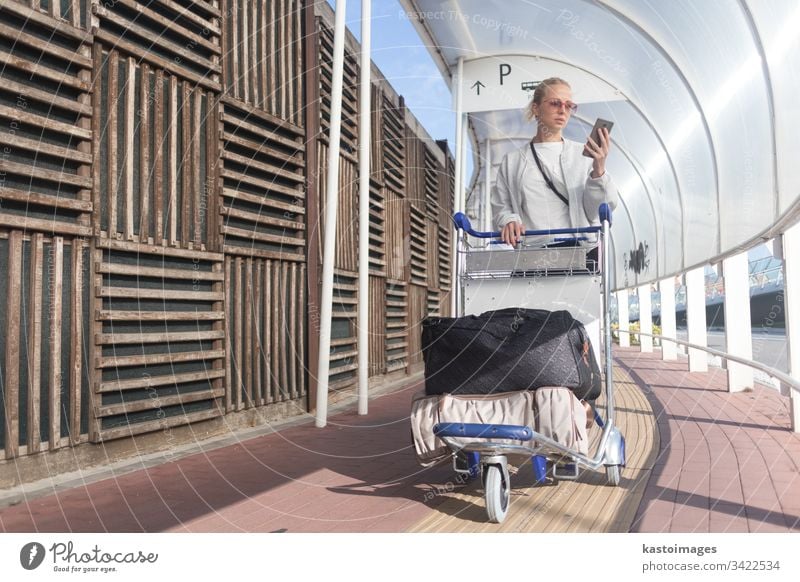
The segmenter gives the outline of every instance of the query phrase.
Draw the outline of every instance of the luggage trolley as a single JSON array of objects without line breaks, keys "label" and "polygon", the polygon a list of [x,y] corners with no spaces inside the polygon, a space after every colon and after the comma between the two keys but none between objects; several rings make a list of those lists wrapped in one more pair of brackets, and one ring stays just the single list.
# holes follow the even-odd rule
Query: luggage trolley
[{"label": "luggage trolley", "polygon": [[[458,276],[456,302],[459,315],[475,314],[506,307],[530,307],[567,310],[587,328],[596,356],[600,345],[600,318],[603,317],[603,358],[597,358],[605,372],[606,419],[594,411],[594,420],[603,430],[593,457],[567,447],[525,426],[513,425],[440,422],[432,430],[451,450],[455,471],[474,477],[480,476],[484,485],[486,507],[489,520],[498,524],[504,520],[509,506],[510,484],[507,456],[531,457],[536,482],[545,483],[549,466],[554,480],[577,479],[581,468],[606,471],[608,484],[619,485],[621,468],[625,465],[625,440],[614,423],[614,396],[612,372],[608,276],[609,272],[608,237],[612,212],[606,203],[599,208],[601,226],[525,232],[525,237],[535,237],[536,245],[522,243],[514,250],[491,244],[484,246],[470,244],[470,239],[497,239],[499,232],[476,232],[465,215],[458,212],[453,218],[459,232],[456,265]],[[526,444],[499,444],[492,439],[513,439]]]}]

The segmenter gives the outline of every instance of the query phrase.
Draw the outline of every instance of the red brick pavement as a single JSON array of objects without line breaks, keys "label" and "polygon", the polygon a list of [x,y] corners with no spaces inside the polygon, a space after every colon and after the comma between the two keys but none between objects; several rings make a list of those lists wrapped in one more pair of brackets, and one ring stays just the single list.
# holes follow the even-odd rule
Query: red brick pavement
[{"label": "red brick pavement", "polygon": [[686,359],[670,362],[661,361],[659,351],[645,355],[632,348],[615,350],[615,358],[645,390],[657,418],[661,443],[658,458],[631,530],[637,532],[751,532],[800,531],[800,435],[790,432],[789,400],[773,389],[758,385],[753,392],[728,394],[726,371],[714,367],[704,373],[689,373]]},{"label": "red brick pavement", "polygon": [[424,496],[433,487],[442,487],[455,476],[448,465],[425,469],[418,466],[410,449],[410,427],[408,421],[411,397],[418,384],[370,401],[370,415],[361,418],[352,411],[331,416],[327,428],[317,430],[310,422],[232,445],[36,499],[0,510],[0,531],[13,532],[182,532],[256,532],[403,531],[424,516],[438,501]]},{"label": "red brick pavement", "polygon": [[[352,411],[332,415],[326,429],[316,429],[310,422],[245,441],[35,499],[0,510],[0,531],[13,532],[250,532],[402,532],[423,518],[446,497],[425,494],[455,481],[449,464],[424,470],[417,465],[410,449],[408,414],[415,385],[371,400],[369,416],[359,417]],[[644,389],[657,416],[662,447],[631,530],[637,532],[731,532],[800,530],[800,436],[789,431],[788,400],[771,389],[759,387],[752,393],[727,394],[725,372],[713,369],[706,373],[688,373],[686,361],[662,362],[657,354],[642,354],[634,349],[615,350],[616,359]]]}]

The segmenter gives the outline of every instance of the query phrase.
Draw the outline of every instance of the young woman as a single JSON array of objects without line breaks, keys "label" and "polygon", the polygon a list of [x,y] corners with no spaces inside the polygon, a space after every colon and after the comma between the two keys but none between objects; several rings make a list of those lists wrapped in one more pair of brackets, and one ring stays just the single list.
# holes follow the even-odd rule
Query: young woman
[{"label": "young woman", "polygon": [[[608,131],[603,127],[599,132],[599,144],[590,138],[587,145],[564,139],[562,133],[577,105],[573,102],[571,88],[566,81],[556,77],[543,80],[537,87],[528,110],[528,118],[537,120],[537,131],[531,142],[524,147],[505,156],[501,163],[492,195],[492,209],[496,227],[501,230],[501,239],[515,247],[525,230],[543,230],[559,228],[575,228],[598,224],[598,207],[604,201],[614,209],[618,200],[617,189],[605,168],[610,146]],[[581,400],[587,411],[587,429],[593,424],[593,408],[587,401]]]},{"label": "young woman", "polygon": [[[503,242],[516,246],[524,230],[538,230],[558,228],[576,228],[598,223],[598,206],[607,201],[613,210],[618,200],[617,188],[604,168],[611,144],[607,130],[602,128],[599,134],[600,144],[590,139],[587,145],[562,138],[562,133],[577,105],[573,102],[571,88],[566,81],[554,77],[542,81],[537,87],[528,110],[528,118],[537,120],[537,131],[531,142],[524,147],[505,156],[501,163],[492,195],[492,209],[495,225],[502,233]],[[583,156],[584,148],[589,157]]]}]

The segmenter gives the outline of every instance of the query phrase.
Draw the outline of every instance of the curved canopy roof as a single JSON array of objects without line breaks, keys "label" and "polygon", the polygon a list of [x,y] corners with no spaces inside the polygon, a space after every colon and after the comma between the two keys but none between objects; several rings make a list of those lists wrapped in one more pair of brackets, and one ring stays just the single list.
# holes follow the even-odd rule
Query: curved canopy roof
[{"label": "curved canopy roof", "polygon": [[[400,0],[451,87],[460,58],[464,58],[464,104],[470,115],[471,138],[478,152],[476,174],[483,174],[486,143],[490,143],[493,168],[519,140],[529,140],[536,128],[523,119],[525,82],[557,75],[570,81],[579,108],[564,135],[583,142],[596,117],[614,120],[613,149],[607,165],[622,193],[612,232],[617,288],[646,283],[716,260],[770,238],[795,221],[800,210],[800,58],[800,4],[795,0],[646,1],[636,0]],[[475,102],[482,88],[486,106]],[[508,82],[498,90],[498,80]]]}]

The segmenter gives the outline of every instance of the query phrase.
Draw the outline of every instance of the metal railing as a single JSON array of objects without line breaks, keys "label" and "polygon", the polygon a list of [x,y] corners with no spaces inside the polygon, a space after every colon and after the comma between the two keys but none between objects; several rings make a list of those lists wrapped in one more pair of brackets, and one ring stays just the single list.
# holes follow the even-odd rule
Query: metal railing
[{"label": "metal railing", "polygon": [[785,373],[760,363],[737,356],[715,349],[662,335],[649,333],[638,331],[618,329],[618,333],[627,333],[631,335],[642,335],[661,340],[662,342],[667,341],[690,348],[706,352],[729,361],[735,362],[761,371],[787,385],[791,390],[795,391],[795,396],[800,397],[800,381]]}]

